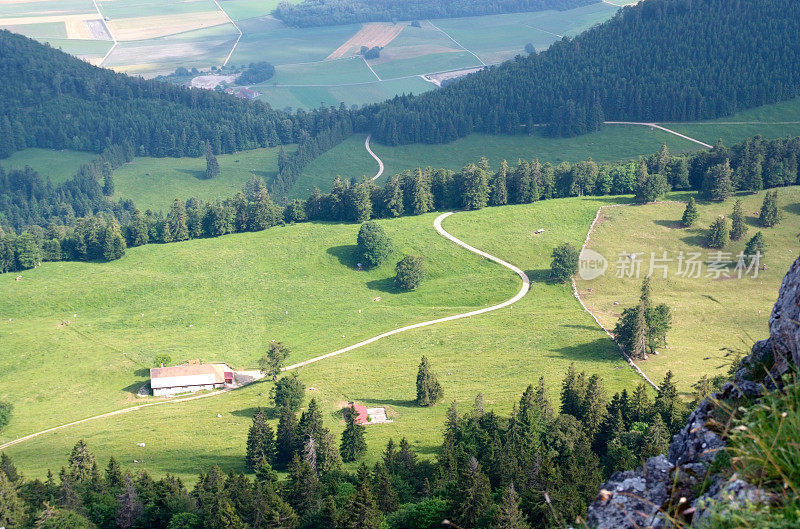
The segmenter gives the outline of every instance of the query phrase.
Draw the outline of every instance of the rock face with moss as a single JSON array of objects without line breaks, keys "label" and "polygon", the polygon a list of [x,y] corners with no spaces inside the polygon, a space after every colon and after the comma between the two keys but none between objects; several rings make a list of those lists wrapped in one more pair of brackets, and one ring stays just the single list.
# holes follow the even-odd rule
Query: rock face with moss
[{"label": "rock face with moss", "polygon": [[742,360],[733,381],[726,384],[721,392],[702,402],[689,416],[686,427],[673,437],[668,454],[650,458],[640,469],[616,473],[603,486],[595,502],[589,507],[588,526],[599,529],[622,529],[672,527],[672,519],[681,523],[698,523],[708,515],[708,507],[714,500],[740,504],[769,502],[768,494],[734,475],[729,477],[716,472],[724,463],[715,464],[715,459],[725,445],[725,426],[720,422],[721,402],[736,407],[741,398],[748,402],[781,385],[783,376],[800,366],[800,258],[792,266],[784,279],[769,321],[770,337],[755,344],[750,355]]}]

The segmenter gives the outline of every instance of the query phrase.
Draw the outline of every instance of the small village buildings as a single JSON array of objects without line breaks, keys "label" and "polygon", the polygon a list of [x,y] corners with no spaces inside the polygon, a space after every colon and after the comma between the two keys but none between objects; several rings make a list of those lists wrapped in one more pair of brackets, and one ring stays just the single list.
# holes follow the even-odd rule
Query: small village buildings
[{"label": "small village buildings", "polygon": [[150,368],[151,387],[153,396],[167,396],[204,390],[220,389],[234,384],[235,379],[233,370],[224,364],[191,364],[171,367]]}]

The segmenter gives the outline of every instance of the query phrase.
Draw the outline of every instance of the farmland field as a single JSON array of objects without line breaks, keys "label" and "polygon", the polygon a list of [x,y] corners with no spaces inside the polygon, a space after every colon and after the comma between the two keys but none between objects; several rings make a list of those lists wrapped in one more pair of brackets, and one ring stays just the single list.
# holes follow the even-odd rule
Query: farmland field
[{"label": "farmland field", "polygon": [[[673,329],[667,336],[669,348],[639,365],[651,378],[660,379],[668,369],[677,374],[679,389],[687,391],[692,381],[682,374],[691,373],[696,378],[703,374],[714,374],[718,366],[725,363],[722,348],[729,348],[747,353],[754,342],[768,335],[767,320],[785,272],[798,255],[797,233],[800,222],[800,187],[779,188],[779,202],[784,218],[778,226],[766,230],[757,226],[757,217],[764,195],[740,195],[749,231],[741,241],[731,243],[723,250],[730,253],[723,260],[734,260],[728,266],[734,277],[730,279],[707,277],[707,264],[714,259],[709,250],[702,246],[706,230],[718,215],[730,216],[734,199],[721,203],[699,203],[700,216],[694,227],[685,230],[679,226],[685,204],[681,203],[665,203],[605,209],[588,247],[604,255],[609,263],[609,269],[603,277],[590,281],[579,281],[578,285],[587,304],[607,327],[612,328],[624,308],[636,305],[642,278],[617,277],[619,252],[643,254],[642,277],[649,272],[651,251],[659,259],[665,251],[670,259],[667,279],[662,278],[662,268],[655,269],[652,285],[654,303],[667,303],[673,309]],[[737,255],[751,236],[761,229],[768,247],[761,263],[767,266],[754,278],[746,274],[739,280],[733,272]],[[688,258],[689,252],[699,252],[704,263],[700,278],[679,276],[677,257],[682,250]],[[673,198],[686,200],[686,194],[674,194]]]},{"label": "farmland field", "polygon": [[[289,363],[326,352],[401,324],[460,312],[505,300],[519,289],[519,279],[509,271],[469,253],[439,236],[431,226],[436,214],[381,221],[394,241],[397,256],[416,252],[426,258],[430,276],[417,292],[398,295],[390,285],[394,259],[374,271],[354,271],[353,243],[358,225],[300,224],[256,233],[131,249],[123,259],[107,264],[49,263],[24,274],[23,282],[3,275],[10,296],[0,301],[1,335],[15,359],[13,365],[0,359],[3,395],[18,403],[14,420],[3,433],[3,441],[48,426],[134,403],[133,393],[145,379],[155,353],[169,353],[176,362],[190,358],[231,362],[236,367],[252,367],[269,339],[283,340],[293,348]],[[482,390],[489,407],[507,413],[525,386],[544,375],[553,396],[570,361],[579,363],[581,369],[602,374],[610,391],[634,387],[640,380],[624,363],[612,343],[583,312],[568,287],[544,282],[551,249],[565,240],[578,245],[603,198],[559,200],[456,214],[444,223],[454,235],[527,269],[533,281],[531,293],[511,308],[469,319],[404,333],[302,369],[299,376],[323,405],[325,422],[337,436],[343,426],[339,409],[347,399],[386,406],[395,422],[366,430],[372,461],[389,437],[406,436],[423,456],[429,457],[439,441],[446,405],[423,409],[413,404],[414,378],[420,355],[428,355],[444,386],[446,399],[468,403]],[[159,476],[169,471],[191,481],[212,460],[226,469],[241,470],[246,429],[255,406],[268,406],[269,381],[200,401],[154,407],[61,430],[7,449],[17,465],[29,476],[40,476],[61,462],[77,439],[84,438],[103,461],[113,452],[127,466],[138,464]],[[37,363],[37,379],[49,383],[32,388],[27,378],[32,363]],[[42,354],[42,350],[59,363],[42,362]],[[86,376],[95,381],[90,388],[81,382]],[[544,237],[531,235],[538,228],[546,229]],[[503,380],[503,384],[487,385],[486,380]]]}]

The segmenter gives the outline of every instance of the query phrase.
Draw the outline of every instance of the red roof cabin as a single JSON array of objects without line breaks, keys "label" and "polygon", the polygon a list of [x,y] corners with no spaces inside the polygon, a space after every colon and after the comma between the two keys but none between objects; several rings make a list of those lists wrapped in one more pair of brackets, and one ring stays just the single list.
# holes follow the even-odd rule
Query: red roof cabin
[{"label": "red roof cabin", "polygon": [[356,413],[356,423],[360,425],[365,425],[369,422],[368,419],[368,415],[366,406],[360,405],[354,403],[350,403],[352,407]]}]

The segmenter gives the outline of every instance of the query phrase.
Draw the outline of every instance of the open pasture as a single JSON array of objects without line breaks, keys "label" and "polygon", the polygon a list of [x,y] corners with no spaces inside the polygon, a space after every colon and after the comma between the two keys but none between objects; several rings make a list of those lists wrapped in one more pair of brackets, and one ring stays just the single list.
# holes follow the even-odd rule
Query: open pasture
[{"label": "open pasture", "polygon": [[[417,252],[426,258],[430,278],[415,293],[397,294],[390,285],[393,262],[368,272],[355,272],[352,246],[358,225],[304,224],[215,239],[133,249],[120,261],[101,265],[59,262],[58,280],[50,263],[27,274],[11,297],[20,322],[11,337],[15,343],[37,331],[37,340],[51,342],[47,355],[67,355],[58,367],[48,363],[38,376],[48,378],[60,372],[60,383],[21,401],[15,420],[4,435],[13,437],[45,425],[107,409],[134,398],[123,394],[138,386],[153,354],[166,351],[175,359],[198,357],[251,367],[270,339],[282,339],[294,349],[290,362],[333,350],[397,325],[470,310],[509,298],[519,289],[519,279],[509,271],[465,251],[436,234],[432,226],[436,213],[381,222],[395,243],[396,256]],[[523,267],[533,279],[532,292],[512,308],[404,333],[300,369],[299,376],[322,406],[325,423],[338,436],[344,426],[339,409],[348,400],[386,407],[394,423],[367,428],[370,461],[375,461],[389,437],[406,436],[423,457],[431,457],[440,439],[447,401],[457,400],[466,410],[478,392],[483,392],[488,408],[507,413],[527,385],[544,376],[554,399],[570,361],[590,373],[601,373],[609,390],[632,389],[640,380],[624,363],[614,346],[573,298],[569,287],[545,282],[551,248],[567,240],[579,245],[598,206],[608,200],[592,198],[551,201],[455,214],[443,226],[460,239]],[[77,439],[85,439],[102,461],[115,452],[127,467],[148,469],[158,477],[169,471],[191,481],[213,461],[227,470],[243,470],[244,439],[255,407],[269,407],[270,382],[261,382],[241,390],[197,401],[153,407],[68,428],[7,449],[27,476],[43,476],[46,468],[58,467]],[[445,390],[445,404],[422,409],[413,403],[416,369],[422,354],[427,355]],[[73,397],[88,401],[82,410],[48,407],[53,392],[66,392],[60,398],[72,398],[73,370],[92,373],[102,365],[110,373]],[[48,293],[47,310],[33,312],[19,288],[28,279],[31,291]],[[81,367],[69,348],[76,340],[55,340],[54,335],[79,331],[83,347]],[[84,295],[73,299],[69,292],[86,272],[90,266],[92,281]],[[65,310],[78,312],[77,324],[59,328],[49,324]],[[26,370],[28,354],[2,376],[18,379]],[[2,387],[12,397],[21,391],[22,379]],[[121,293],[127,306],[116,305]],[[544,227],[543,237],[531,234]]]},{"label": "open pasture", "polygon": [[[175,198],[186,199],[194,197],[206,200],[225,199],[233,196],[241,190],[244,184],[254,176],[261,178],[267,183],[271,182],[277,174],[277,148],[266,148],[217,156],[220,167],[220,177],[205,181],[205,158],[160,158],[138,157],[131,163],[121,167],[113,173],[117,197],[130,198],[143,211],[147,209],[167,211]],[[292,147],[288,145],[287,149],[291,151]]]},{"label": "open pasture", "polygon": [[[763,200],[763,194],[744,194],[721,203],[698,202],[700,217],[693,228],[681,228],[680,221],[685,205],[682,201],[605,209],[588,245],[607,259],[610,266],[603,277],[590,281],[579,281],[578,286],[587,305],[607,328],[613,328],[623,309],[633,306],[637,302],[642,279],[649,272],[651,253],[659,260],[667,253],[668,262],[657,261],[656,265],[667,264],[667,277],[663,278],[663,268],[655,268],[652,280],[653,303],[665,303],[673,308],[673,327],[667,336],[668,348],[638,364],[652,379],[660,379],[668,369],[676,374],[679,389],[689,392],[691,383],[705,373],[710,376],[720,373],[718,367],[731,361],[723,358],[725,347],[747,353],[754,342],[768,336],[767,320],[785,272],[798,255],[797,233],[800,222],[800,187],[779,188],[779,206],[784,218],[777,227],[764,229],[757,225],[757,215]],[[736,198],[742,198],[748,231],[741,241],[729,243],[725,249],[730,278],[709,274],[708,264],[714,260],[713,251],[703,247],[705,234],[712,221],[720,215],[730,216]],[[740,280],[734,270],[737,254],[743,250],[746,242],[760,229],[768,246],[761,263],[767,266],[754,278],[747,273]],[[642,261],[640,277],[617,277],[619,252],[638,253]],[[678,275],[678,255],[697,251],[703,264],[700,278]],[[687,199],[687,193],[674,193],[671,198],[683,201]]]},{"label": "open pasture", "polygon": [[372,48],[377,46],[382,48],[386,46],[390,43],[405,29],[405,25],[400,24],[380,23],[367,23],[354,35],[343,44],[331,53],[326,59],[331,60],[354,54],[359,52],[362,46]]},{"label": "open pasture", "polygon": [[70,178],[76,174],[81,165],[91,162],[97,155],[93,153],[68,150],[57,150],[32,148],[13,153],[9,158],[0,159],[0,165],[5,169],[24,169],[27,165],[39,173],[43,178],[50,178],[51,182],[56,185]]}]

